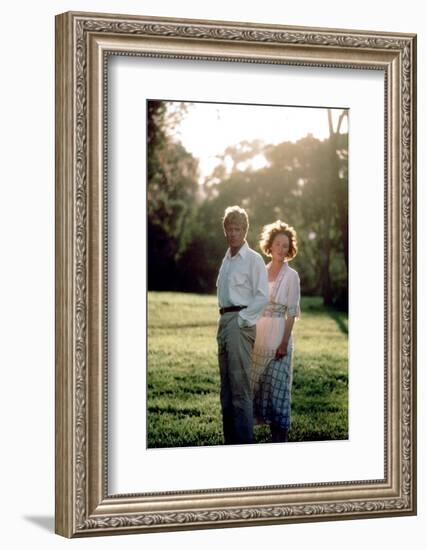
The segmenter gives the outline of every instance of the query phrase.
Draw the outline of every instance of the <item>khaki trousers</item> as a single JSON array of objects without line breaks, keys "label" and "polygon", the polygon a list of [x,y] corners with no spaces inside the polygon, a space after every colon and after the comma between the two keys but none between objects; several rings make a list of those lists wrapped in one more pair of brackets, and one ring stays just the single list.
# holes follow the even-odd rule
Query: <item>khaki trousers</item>
[{"label": "khaki trousers", "polygon": [[221,385],[220,395],[223,421],[224,444],[240,444],[253,443],[253,405],[250,376],[252,351],[255,340],[256,326],[239,328],[238,319],[238,312],[224,313],[220,318],[217,337],[218,345],[218,355]]}]

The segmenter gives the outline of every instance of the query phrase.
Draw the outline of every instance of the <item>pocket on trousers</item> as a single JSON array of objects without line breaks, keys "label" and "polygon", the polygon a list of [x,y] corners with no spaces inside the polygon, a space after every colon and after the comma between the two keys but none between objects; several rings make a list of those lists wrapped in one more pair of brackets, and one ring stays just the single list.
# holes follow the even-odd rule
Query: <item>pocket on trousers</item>
[{"label": "pocket on trousers", "polygon": [[243,336],[254,342],[256,337],[256,325],[252,325],[254,326],[247,326],[239,327],[241,332]]}]

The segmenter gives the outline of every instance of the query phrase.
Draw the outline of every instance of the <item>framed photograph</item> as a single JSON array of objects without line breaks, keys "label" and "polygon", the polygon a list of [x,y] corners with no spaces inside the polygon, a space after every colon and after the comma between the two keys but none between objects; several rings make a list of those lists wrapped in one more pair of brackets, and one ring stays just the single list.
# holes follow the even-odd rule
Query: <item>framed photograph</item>
[{"label": "framed photograph", "polygon": [[408,34],[68,12],[56,19],[56,533],[72,537],[409,515],[416,514],[416,35]]},{"label": "framed photograph", "polygon": [[[292,442],[348,440],[348,129],[349,109],[337,108],[161,100],[147,100],[147,288],[148,292],[147,393],[147,448],[169,448],[223,444],[222,421],[218,398],[221,376],[218,367],[217,342],[219,270],[225,252],[220,221],[227,205],[242,204],[250,219],[246,241],[264,255],[269,270],[271,255],[257,245],[261,228],[268,227],[271,220],[291,220],[295,233],[296,255],[286,262],[299,273],[302,298],[300,310],[304,311],[304,323],[295,325],[293,333],[298,342],[298,355],[294,361],[292,352],[278,367],[283,374],[292,366],[292,384],[279,377],[281,389],[276,390],[282,402],[277,413]],[[265,381],[260,378],[271,358],[265,351],[271,347],[261,335],[271,331],[275,334],[284,317],[268,315],[270,307],[256,325],[256,339],[251,370],[256,421],[253,431],[254,443],[272,443],[270,400]],[[278,289],[282,295],[287,283],[285,277]],[[291,400],[293,404],[291,432],[289,410]],[[176,350],[172,362],[168,350]],[[209,128],[209,135],[203,136],[203,128]],[[327,340],[319,335],[328,332]]]}]

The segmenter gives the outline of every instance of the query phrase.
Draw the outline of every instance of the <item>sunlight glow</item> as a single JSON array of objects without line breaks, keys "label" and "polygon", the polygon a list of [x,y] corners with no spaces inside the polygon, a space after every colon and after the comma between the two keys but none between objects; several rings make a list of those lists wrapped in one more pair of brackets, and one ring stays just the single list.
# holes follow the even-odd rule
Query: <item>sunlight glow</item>
[{"label": "sunlight glow", "polygon": [[249,168],[253,170],[258,170],[262,168],[267,167],[269,164],[267,160],[264,155],[260,154],[259,154],[243,162],[239,162],[237,165],[237,169],[241,170],[245,170]]},{"label": "sunlight glow", "polygon": [[[259,141],[265,144],[276,144],[286,141],[296,141],[310,134],[321,140],[329,138],[329,131],[327,109],[318,107],[296,107],[203,103],[185,103],[188,110],[180,124],[175,127],[174,135],[192,155],[199,160],[200,176],[200,183],[204,182],[205,178],[212,173],[213,168],[225,160],[220,160],[219,156],[224,154],[226,148],[244,141]],[[236,167],[241,170],[251,169],[257,170],[268,165],[265,157],[260,153],[251,159],[240,162]],[[335,129],[342,109],[332,109],[333,124]],[[345,116],[340,132],[348,132],[348,120]],[[168,107],[171,112],[175,105],[172,101]]]}]

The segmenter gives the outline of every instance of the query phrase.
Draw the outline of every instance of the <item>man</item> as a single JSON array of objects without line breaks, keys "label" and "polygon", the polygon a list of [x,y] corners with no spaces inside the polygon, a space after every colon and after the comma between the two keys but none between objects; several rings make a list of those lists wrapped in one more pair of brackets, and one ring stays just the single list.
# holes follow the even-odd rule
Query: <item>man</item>
[{"label": "man", "polygon": [[220,316],[217,339],[219,364],[221,381],[221,403],[223,420],[224,444],[241,444],[253,442],[253,406],[250,381],[251,357],[256,331],[256,322],[268,302],[268,283],[266,269],[262,257],[248,246],[246,239],[249,224],[246,211],[238,206],[226,208],[223,220],[224,233],[229,247],[223,260],[218,276],[217,285]]}]

